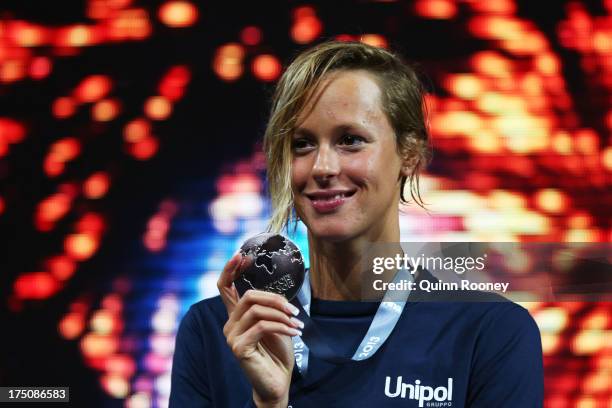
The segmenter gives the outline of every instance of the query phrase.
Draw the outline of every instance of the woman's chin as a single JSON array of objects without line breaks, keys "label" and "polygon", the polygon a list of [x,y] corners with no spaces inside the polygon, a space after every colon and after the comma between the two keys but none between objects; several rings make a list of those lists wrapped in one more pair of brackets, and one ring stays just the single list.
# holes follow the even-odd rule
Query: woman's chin
[{"label": "woman's chin", "polygon": [[323,225],[319,227],[321,228],[313,227],[309,228],[309,231],[312,237],[316,239],[321,240],[332,242],[340,242],[348,240],[354,236],[349,228],[345,225],[340,225],[336,226],[332,225]]}]

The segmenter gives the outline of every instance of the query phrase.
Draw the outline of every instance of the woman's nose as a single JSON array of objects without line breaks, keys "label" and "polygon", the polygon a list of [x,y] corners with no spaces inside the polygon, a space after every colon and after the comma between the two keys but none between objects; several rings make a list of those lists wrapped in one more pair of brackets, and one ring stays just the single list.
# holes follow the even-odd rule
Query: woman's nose
[{"label": "woman's nose", "polygon": [[317,179],[326,179],[338,175],[340,171],[340,161],[338,156],[334,149],[328,146],[322,145],[318,150],[312,172],[312,176]]}]

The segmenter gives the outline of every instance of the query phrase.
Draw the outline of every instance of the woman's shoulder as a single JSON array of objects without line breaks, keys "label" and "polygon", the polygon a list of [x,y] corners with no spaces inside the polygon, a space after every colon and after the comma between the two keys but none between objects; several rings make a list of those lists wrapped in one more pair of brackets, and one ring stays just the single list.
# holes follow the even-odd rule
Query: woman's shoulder
[{"label": "woman's shoulder", "polygon": [[504,333],[510,335],[520,335],[530,337],[533,341],[537,337],[539,344],[539,329],[535,321],[527,309],[520,305],[511,301],[507,300],[500,302],[487,302],[488,306],[485,315],[484,313],[485,320],[483,325],[489,333],[494,334]]},{"label": "woman's shoulder", "polygon": [[212,325],[222,327],[226,322],[228,317],[226,308],[222,301],[220,296],[216,296],[201,300],[191,305],[185,314],[182,319],[182,325],[186,325],[192,327],[204,327]]},{"label": "woman's shoulder", "polygon": [[204,312],[211,311],[215,313],[220,313],[225,312],[227,315],[225,306],[223,303],[220,295],[212,297],[203,299],[191,305],[190,310],[193,310],[193,312]]}]

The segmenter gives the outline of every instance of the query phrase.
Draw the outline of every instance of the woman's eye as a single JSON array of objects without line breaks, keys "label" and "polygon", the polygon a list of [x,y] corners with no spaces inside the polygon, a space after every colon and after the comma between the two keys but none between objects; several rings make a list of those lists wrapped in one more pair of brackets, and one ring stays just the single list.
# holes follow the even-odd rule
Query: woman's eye
[{"label": "woman's eye", "polygon": [[292,146],[293,150],[300,151],[307,149],[312,146],[312,144],[309,140],[305,139],[297,139],[292,142]]},{"label": "woman's eye", "polygon": [[346,134],[341,138],[340,143],[341,144],[349,146],[357,146],[365,142],[365,138],[356,135]]}]

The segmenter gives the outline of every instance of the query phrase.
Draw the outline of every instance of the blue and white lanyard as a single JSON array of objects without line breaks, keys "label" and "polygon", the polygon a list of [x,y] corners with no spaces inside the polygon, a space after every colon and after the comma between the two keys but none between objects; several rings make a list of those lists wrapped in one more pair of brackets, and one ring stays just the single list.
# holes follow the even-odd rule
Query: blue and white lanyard
[{"label": "blue and white lanyard", "polygon": [[[338,363],[344,363],[350,361],[359,361],[367,359],[376,353],[390,335],[401,315],[410,292],[409,288],[396,295],[387,290],[379,306],[366,334],[351,359],[342,357],[323,342],[316,326],[310,318],[311,290],[308,269],[305,275],[304,282],[297,296],[298,303],[295,299],[291,302],[301,310],[298,316],[305,324],[302,337],[298,336],[292,337],[296,364],[301,374],[305,378],[308,368],[309,353],[311,348],[316,356],[325,360]],[[412,274],[403,269],[396,273],[392,282],[397,283],[403,279],[407,281],[413,281]],[[390,301],[391,297],[401,299],[398,301]]]}]

